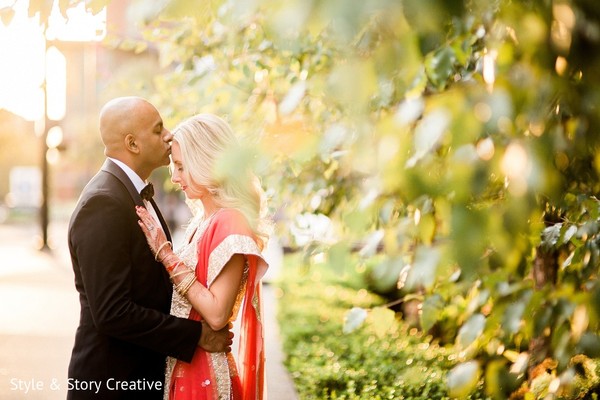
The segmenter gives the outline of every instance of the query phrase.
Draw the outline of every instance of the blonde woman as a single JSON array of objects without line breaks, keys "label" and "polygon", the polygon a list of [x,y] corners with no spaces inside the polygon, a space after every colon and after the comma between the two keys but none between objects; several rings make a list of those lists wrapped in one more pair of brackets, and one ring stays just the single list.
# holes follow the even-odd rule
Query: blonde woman
[{"label": "blonde woman", "polygon": [[262,399],[264,374],[263,334],[260,313],[260,280],[268,267],[261,254],[267,236],[263,208],[263,193],[257,178],[249,171],[224,172],[220,167],[224,157],[238,145],[235,135],[227,123],[216,115],[198,114],[181,123],[173,132],[171,159],[172,182],[178,184],[185,193],[194,215],[188,226],[184,245],[174,253],[163,231],[144,207],[137,207],[141,227],[157,260],[161,261],[169,273],[175,288],[171,314],[208,323],[215,331],[233,322],[241,307],[242,316],[238,367],[231,353],[210,353],[198,348],[190,364],[170,357],[167,363],[165,396],[170,399]]}]

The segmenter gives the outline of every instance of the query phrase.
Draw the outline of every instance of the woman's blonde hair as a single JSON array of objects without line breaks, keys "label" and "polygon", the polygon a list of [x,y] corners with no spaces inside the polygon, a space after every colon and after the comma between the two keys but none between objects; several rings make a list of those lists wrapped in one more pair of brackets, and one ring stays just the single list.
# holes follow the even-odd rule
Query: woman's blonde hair
[{"label": "woman's blonde hair", "polygon": [[[217,207],[230,208],[236,209],[243,213],[257,237],[260,247],[264,247],[269,234],[269,223],[266,217],[266,204],[264,192],[258,178],[252,171],[249,165],[240,165],[236,163],[235,170],[229,165],[224,165],[241,147],[233,131],[227,122],[213,114],[198,114],[180,123],[173,131],[173,140],[179,143],[184,170],[189,182],[203,187],[212,195]],[[190,203],[193,213],[195,208],[201,208],[200,200],[195,200]]]}]

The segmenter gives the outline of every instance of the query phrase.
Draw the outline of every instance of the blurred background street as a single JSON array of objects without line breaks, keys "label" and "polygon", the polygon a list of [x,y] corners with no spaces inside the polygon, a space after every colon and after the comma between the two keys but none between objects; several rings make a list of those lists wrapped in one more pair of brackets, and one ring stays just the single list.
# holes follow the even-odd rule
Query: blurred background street
[{"label": "blurred background street", "polygon": [[[0,257],[2,261],[0,273],[0,396],[4,399],[60,399],[65,398],[66,373],[74,334],[78,320],[79,306],[65,246],[59,246],[52,251],[40,251],[35,248],[38,229],[35,225],[17,225],[0,225]],[[52,225],[51,236],[64,241],[65,223]]]}]

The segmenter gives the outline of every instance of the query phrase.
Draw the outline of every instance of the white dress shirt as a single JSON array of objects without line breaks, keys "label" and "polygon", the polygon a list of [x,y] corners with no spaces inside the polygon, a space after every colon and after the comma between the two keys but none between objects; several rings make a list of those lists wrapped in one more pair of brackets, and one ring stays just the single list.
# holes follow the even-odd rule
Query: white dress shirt
[{"label": "white dress shirt", "polygon": [[[139,194],[147,184],[147,182],[144,182],[131,168],[121,161],[110,157],[107,157],[112,161],[120,167],[126,174],[134,185]],[[161,225],[156,211],[150,202],[144,199],[143,200],[144,204],[146,208],[154,218],[160,227]]]}]

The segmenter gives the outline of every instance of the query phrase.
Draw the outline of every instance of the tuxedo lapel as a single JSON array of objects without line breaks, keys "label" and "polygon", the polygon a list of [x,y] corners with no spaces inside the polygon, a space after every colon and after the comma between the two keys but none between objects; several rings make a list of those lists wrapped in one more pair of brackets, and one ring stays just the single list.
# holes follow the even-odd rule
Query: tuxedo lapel
[{"label": "tuxedo lapel", "polygon": [[169,230],[165,220],[164,219],[158,207],[153,198],[151,198],[150,201],[151,204],[154,209],[155,210],[160,222],[164,232],[165,232],[168,241],[171,241],[171,238]]},{"label": "tuxedo lapel", "polygon": [[103,165],[101,169],[111,174],[117,178],[125,187],[134,201],[136,205],[140,206],[144,206],[141,196],[127,175],[119,166],[109,159],[107,159]]},{"label": "tuxedo lapel", "polygon": [[[136,205],[146,207],[141,196],[125,172],[115,163],[107,158],[101,169],[115,176],[125,187]],[[152,198],[150,201],[158,217],[164,232],[166,233],[167,240],[171,241],[171,236],[167,225],[157,205]]]}]

